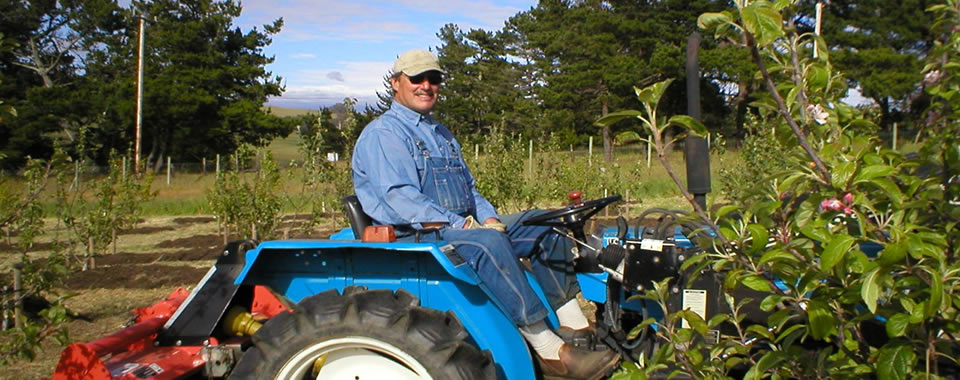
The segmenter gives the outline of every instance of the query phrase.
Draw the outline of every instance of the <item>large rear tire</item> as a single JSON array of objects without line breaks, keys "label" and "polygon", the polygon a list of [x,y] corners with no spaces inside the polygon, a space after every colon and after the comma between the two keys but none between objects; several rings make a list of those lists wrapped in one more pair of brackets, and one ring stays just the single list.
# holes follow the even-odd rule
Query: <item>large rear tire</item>
[{"label": "large rear tire", "polygon": [[347,287],[342,295],[332,290],[306,298],[299,303],[294,313],[282,313],[270,319],[252,338],[254,345],[244,353],[231,374],[230,379],[350,379],[363,380],[386,379],[496,379],[496,370],[490,356],[466,341],[469,335],[453,314],[421,307],[417,298],[405,291],[375,290],[369,291],[362,287]]}]

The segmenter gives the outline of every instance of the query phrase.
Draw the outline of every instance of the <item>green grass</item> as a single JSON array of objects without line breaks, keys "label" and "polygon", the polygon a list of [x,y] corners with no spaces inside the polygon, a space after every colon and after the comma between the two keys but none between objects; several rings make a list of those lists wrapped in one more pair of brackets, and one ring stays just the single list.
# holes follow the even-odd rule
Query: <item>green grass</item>
[{"label": "green grass", "polygon": [[275,161],[282,166],[286,166],[290,161],[299,160],[301,159],[301,155],[298,150],[298,145],[300,141],[300,135],[298,132],[294,132],[285,138],[274,140],[267,148],[273,155]]},{"label": "green grass", "polygon": [[265,106],[266,109],[273,115],[280,117],[293,117],[300,116],[308,114],[318,114],[321,112],[319,110],[299,109],[280,107],[274,106]]}]

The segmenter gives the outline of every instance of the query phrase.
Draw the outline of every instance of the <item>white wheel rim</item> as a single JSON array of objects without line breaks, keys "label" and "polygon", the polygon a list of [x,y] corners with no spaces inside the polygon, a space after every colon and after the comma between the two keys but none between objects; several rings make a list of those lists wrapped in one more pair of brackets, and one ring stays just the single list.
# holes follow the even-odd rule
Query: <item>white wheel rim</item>
[{"label": "white wheel rim", "polygon": [[325,359],[315,379],[360,380],[395,379],[399,380],[432,379],[425,368],[410,355],[393,345],[367,337],[346,337],[316,343],[305,348],[289,359],[277,373],[276,379],[306,379],[311,374],[318,359]]}]

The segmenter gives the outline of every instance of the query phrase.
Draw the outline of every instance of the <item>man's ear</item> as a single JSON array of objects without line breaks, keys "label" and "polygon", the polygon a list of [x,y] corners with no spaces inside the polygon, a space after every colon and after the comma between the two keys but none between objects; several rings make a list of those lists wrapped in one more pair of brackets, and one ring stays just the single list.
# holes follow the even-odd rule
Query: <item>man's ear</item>
[{"label": "man's ear", "polygon": [[391,77],[390,80],[391,86],[394,92],[395,93],[399,91],[399,77]]}]

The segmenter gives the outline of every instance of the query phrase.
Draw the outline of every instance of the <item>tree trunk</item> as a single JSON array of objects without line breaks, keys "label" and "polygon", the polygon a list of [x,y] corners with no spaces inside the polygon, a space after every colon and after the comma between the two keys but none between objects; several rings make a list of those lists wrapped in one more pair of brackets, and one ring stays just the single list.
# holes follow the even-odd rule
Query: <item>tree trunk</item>
[{"label": "tree trunk", "polygon": [[[614,150],[612,132],[609,126],[604,126],[602,130],[603,138],[604,153],[604,157],[607,162],[612,162],[614,159]],[[609,112],[608,100],[602,100],[602,116],[606,116]]]}]

